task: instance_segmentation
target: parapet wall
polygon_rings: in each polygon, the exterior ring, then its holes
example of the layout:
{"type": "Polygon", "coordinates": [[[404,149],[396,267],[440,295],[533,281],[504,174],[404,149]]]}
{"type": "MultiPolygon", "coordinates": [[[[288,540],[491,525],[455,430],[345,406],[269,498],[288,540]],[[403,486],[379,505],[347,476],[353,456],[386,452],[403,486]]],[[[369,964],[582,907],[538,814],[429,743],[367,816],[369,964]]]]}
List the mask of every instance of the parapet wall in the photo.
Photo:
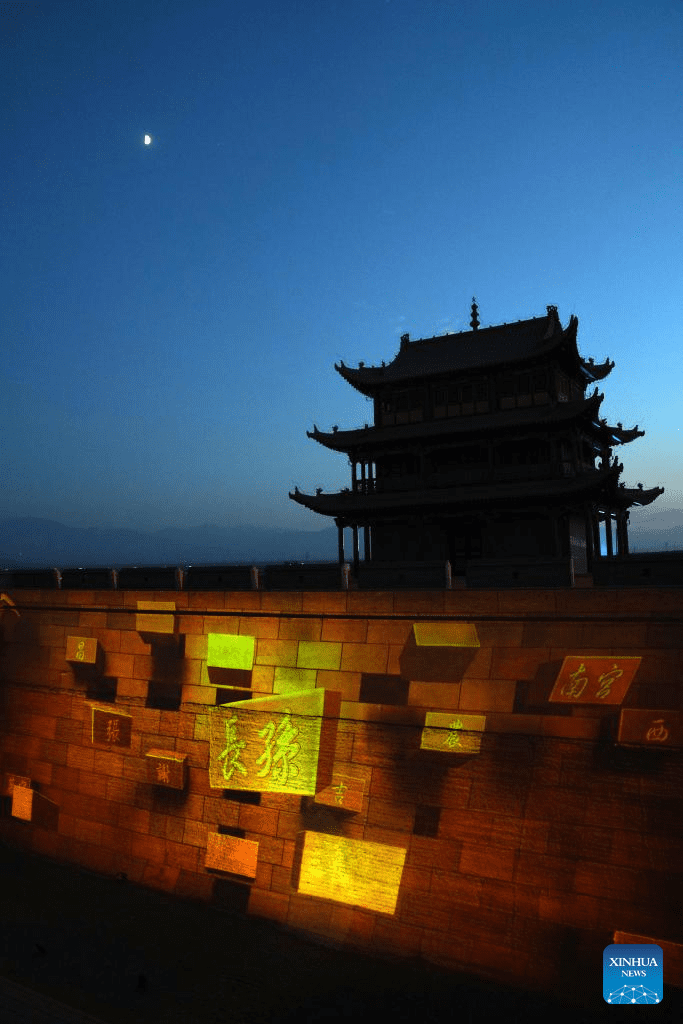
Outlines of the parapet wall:
{"type": "MultiPolygon", "coordinates": [[[[10,845],[202,901],[267,918],[326,941],[434,963],[533,988],[569,992],[581,967],[595,964],[617,931],[679,944],[683,844],[681,729],[683,592],[678,588],[373,592],[151,592],[16,590],[9,593],[20,615],[5,610],[0,665],[0,764],[5,794],[0,839],[10,845]]],[[[683,975],[670,956],[668,984],[683,975]]]]}

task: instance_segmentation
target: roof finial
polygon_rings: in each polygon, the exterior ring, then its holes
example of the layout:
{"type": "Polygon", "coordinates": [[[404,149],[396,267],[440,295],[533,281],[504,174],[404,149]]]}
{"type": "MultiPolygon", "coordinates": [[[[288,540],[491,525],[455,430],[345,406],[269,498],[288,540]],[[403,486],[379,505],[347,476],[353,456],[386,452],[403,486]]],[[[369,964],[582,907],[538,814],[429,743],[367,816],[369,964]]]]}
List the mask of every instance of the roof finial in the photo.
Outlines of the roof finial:
{"type": "Polygon", "coordinates": [[[479,326],[478,313],[478,309],[475,297],[473,297],[472,304],[472,318],[470,324],[472,330],[476,330],[479,326]]]}

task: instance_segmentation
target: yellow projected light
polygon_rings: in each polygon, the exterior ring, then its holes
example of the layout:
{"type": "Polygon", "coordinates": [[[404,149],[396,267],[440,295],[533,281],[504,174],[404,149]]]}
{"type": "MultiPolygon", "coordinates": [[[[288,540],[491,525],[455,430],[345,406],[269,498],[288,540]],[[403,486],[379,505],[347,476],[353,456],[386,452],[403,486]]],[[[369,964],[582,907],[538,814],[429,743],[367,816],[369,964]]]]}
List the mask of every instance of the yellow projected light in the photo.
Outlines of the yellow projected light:
{"type": "Polygon", "coordinates": [[[265,792],[284,792],[311,796],[330,783],[341,693],[319,689],[236,702],[219,706],[210,713],[210,746],[209,779],[210,787],[265,792]]]}
{"type": "Polygon", "coordinates": [[[349,839],[314,832],[305,832],[303,853],[299,881],[298,892],[394,915],[407,849],[375,843],[349,839]]]}
{"type": "Polygon", "coordinates": [[[480,647],[475,624],[469,623],[437,622],[416,622],[413,627],[416,645],[420,646],[439,647],[447,646],[452,647],[480,647]]]}
{"type": "Polygon", "coordinates": [[[251,670],[253,667],[255,638],[251,636],[209,633],[207,643],[207,667],[212,667],[228,669],[251,670]]]}
{"type": "Polygon", "coordinates": [[[475,715],[464,715],[456,713],[427,712],[421,739],[421,749],[434,750],[453,753],[478,753],[481,746],[481,738],[485,729],[486,717],[475,715]]]}

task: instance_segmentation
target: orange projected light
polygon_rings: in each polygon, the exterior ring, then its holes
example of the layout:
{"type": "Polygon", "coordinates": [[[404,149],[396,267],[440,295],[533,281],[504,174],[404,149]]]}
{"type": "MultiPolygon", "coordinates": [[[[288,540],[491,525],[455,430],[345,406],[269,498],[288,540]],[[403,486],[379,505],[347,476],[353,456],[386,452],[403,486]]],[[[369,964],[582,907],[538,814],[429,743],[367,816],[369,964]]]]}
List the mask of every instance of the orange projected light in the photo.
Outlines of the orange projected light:
{"type": "Polygon", "coordinates": [[[143,601],[137,601],[136,631],[154,634],[172,635],[175,633],[176,623],[174,612],[176,607],[175,602],[143,601]],[[167,615],[157,614],[165,611],[172,613],[167,615]],[[139,614],[144,612],[155,613],[155,614],[139,614]]]}
{"type": "Polygon", "coordinates": [[[641,657],[584,657],[573,656],[565,658],[549,698],[549,702],[559,702],[585,704],[604,704],[617,705],[621,703],[630,685],[641,662],[641,657]]]}
{"type": "Polygon", "coordinates": [[[350,839],[314,832],[305,832],[298,892],[394,915],[407,849],[371,842],[350,839]]]}
{"type": "Polygon", "coordinates": [[[97,660],[98,646],[98,640],[95,638],[86,638],[74,636],[67,636],[65,661],[80,662],[86,664],[96,664],[97,660]]]}
{"type": "Polygon", "coordinates": [[[210,787],[263,792],[285,792],[310,796],[330,784],[341,693],[316,689],[303,692],[236,702],[219,706],[210,713],[210,746],[209,779],[210,787]]]}
{"type": "Polygon", "coordinates": [[[674,710],[657,710],[623,709],[620,714],[620,718],[617,742],[624,745],[656,747],[683,747],[683,712],[674,710]]]}
{"type": "Polygon", "coordinates": [[[477,715],[462,715],[455,713],[427,712],[421,739],[421,749],[434,750],[452,753],[478,753],[481,746],[481,738],[485,729],[486,717],[477,715]]]}
{"type": "Polygon", "coordinates": [[[216,833],[209,833],[207,840],[207,849],[205,859],[205,867],[250,878],[255,878],[258,856],[258,842],[243,839],[216,833]]]}

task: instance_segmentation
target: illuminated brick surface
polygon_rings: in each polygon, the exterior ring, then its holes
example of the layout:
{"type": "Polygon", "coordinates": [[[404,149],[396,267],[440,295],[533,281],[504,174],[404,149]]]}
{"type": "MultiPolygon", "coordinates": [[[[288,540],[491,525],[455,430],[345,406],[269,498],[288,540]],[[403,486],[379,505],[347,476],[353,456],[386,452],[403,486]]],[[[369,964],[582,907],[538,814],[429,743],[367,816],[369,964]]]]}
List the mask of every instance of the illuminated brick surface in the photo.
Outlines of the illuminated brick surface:
{"type": "MultiPolygon", "coordinates": [[[[422,957],[453,968],[555,990],[565,949],[574,948],[573,967],[587,969],[617,928],[659,940],[680,931],[681,795],[683,791],[680,745],[683,593],[678,589],[587,590],[309,593],[175,593],[169,603],[160,592],[13,591],[22,616],[0,653],[0,762],[7,809],[0,821],[1,842],[194,899],[217,900],[215,871],[247,883],[246,912],[363,950],[422,957]],[[253,698],[324,701],[308,719],[320,721],[317,782],[304,793],[270,786],[266,776],[244,788],[234,777],[212,787],[211,723],[232,673],[245,673],[253,698]],[[564,664],[603,658],[609,672],[628,657],[640,660],[616,703],[595,699],[550,700],[564,664]],[[374,906],[372,843],[405,856],[392,911],[374,906]],[[430,748],[429,730],[485,717],[485,729],[455,730],[480,740],[479,753],[457,758],[430,748]],[[102,648],[106,678],[78,679],[67,659],[69,636],[102,648]],[[149,781],[153,750],[186,763],[185,791],[149,781]],[[158,624],[165,616],[184,639],[184,650],[162,650],[136,619],[146,614],[158,624]],[[9,775],[34,781],[30,818],[11,815],[7,779],[9,775]],[[208,675],[210,635],[237,638],[222,678],[208,675]],[[183,688],[178,711],[148,706],[151,681],[183,688]],[[473,627],[480,646],[461,646],[463,626],[473,627]],[[341,694],[339,710],[324,709],[326,691],[341,694]],[[137,603],[175,605],[155,615],[137,603]]],[[[268,743],[286,713],[276,702],[254,732],[256,774],[267,767],[268,743]]],[[[272,743],[269,778],[278,748],[272,743]]]]}

